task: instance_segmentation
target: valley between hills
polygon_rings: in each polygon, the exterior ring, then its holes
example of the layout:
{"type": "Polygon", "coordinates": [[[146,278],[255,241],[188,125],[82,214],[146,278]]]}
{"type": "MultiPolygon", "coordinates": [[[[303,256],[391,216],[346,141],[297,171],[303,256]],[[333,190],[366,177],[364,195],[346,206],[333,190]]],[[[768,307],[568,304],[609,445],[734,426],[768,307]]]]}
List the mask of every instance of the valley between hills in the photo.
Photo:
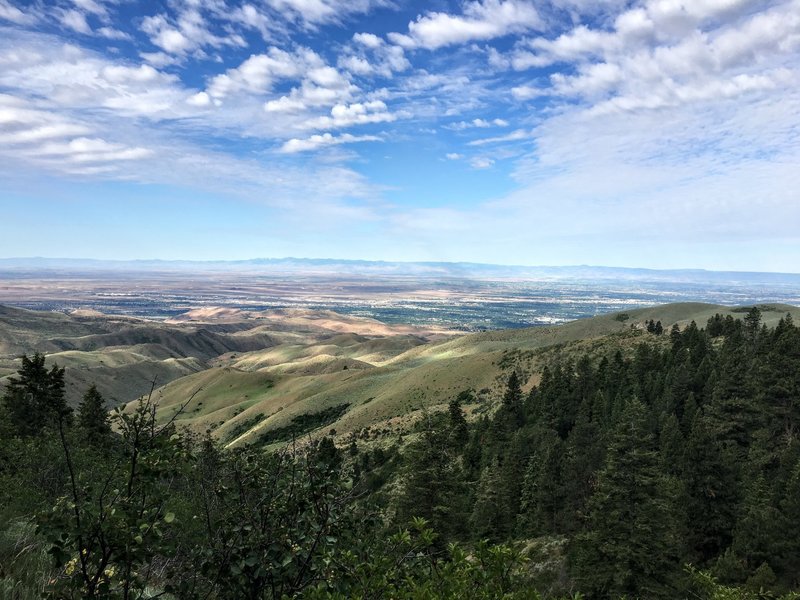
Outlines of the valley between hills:
{"type": "MultiPolygon", "coordinates": [[[[646,321],[661,321],[666,333],[673,324],[684,326],[694,320],[701,326],[716,313],[741,318],[746,309],[705,303],[674,303],[581,319],[555,326],[488,331],[470,334],[431,327],[390,324],[326,310],[284,309],[257,312],[228,308],[195,309],[165,321],[103,314],[86,310],[60,314],[0,306],[0,383],[18,369],[20,354],[45,353],[48,363],[66,367],[67,401],[74,406],[93,382],[111,407],[123,406],[153,390],[162,421],[177,416],[176,422],[201,434],[207,433],[227,447],[282,444],[296,437],[313,438],[330,435],[341,445],[354,434],[367,441],[394,438],[410,431],[414,423],[429,411],[442,410],[461,390],[473,390],[475,403],[465,407],[468,417],[491,411],[501,397],[511,370],[521,373],[526,390],[536,383],[544,365],[585,353],[630,352],[647,334],[646,321]]],[[[781,304],[760,305],[765,325],[773,326],[787,313],[800,320],[800,308],[781,304]]],[[[659,337],[668,344],[667,334],[659,337]]]]}

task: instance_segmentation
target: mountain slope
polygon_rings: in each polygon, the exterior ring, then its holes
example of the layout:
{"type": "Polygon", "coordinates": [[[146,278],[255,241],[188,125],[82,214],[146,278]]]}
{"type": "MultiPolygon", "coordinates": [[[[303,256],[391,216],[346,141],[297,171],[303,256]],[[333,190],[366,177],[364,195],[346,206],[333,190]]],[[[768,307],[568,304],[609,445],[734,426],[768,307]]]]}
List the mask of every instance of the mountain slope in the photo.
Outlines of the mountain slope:
{"type": "MultiPolygon", "coordinates": [[[[667,335],[658,338],[644,332],[646,320],[660,320],[667,331],[675,323],[682,327],[694,320],[701,326],[716,313],[743,318],[743,309],[700,303],[680,303],[663,305],[584,319],[557,326],[483,332],[418,344],[387,359],[370,361],[364,353],[364,342],[353,336],[338,336],[334,351],[327,345],[288,345],[241,355],[220,368],[179,379],[157,391],[166,417],[171,416],[179,405],[195,393],[196,397],[179,421],[197,429],[213,431],[214,435],[229,444],[257,442],[264,434],[290,426],[299,417],[318,414],[346,405],[340,414],[315,428],[313,436],[335,429],[339,437],[369,429],[402,432],[426,409],[439,410],[462,390],[473,389],[477,394],[479,410],[485,410],[501,395],[509,370],[516,369],[531,377],[527,385],[535,384],[537,371],[557,357],[574,355],[586,351],[630,351],[638,342],[666,343],[667,335]],[[344,358],[362,357],[357,365],[345,369],[344,358]],[[254,385],[261,375],[270,385],[254,385]]],[[[771,326],[787,313],[800,320],[800,308],[784,305],[774,305],[763,308],[763,321],[771,326]]],[[[381,343],[410,344],[408,340],[388,338],[381,343]]],[[[377,341],[365,342],[375,346],[377,341]]]]}

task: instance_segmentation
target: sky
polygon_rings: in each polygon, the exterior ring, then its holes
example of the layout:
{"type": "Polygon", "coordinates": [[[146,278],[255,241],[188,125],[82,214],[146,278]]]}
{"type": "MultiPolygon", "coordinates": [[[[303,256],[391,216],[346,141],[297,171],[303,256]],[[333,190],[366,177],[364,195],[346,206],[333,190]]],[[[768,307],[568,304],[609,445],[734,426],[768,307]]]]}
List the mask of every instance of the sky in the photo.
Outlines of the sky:
{"type": "Polygon", "coordinates": [[[377,260],[456,261],[532,265],[593,265],[800,272],[800,0],[483,0],[414,2],[401,0],[68,0],[23,2],[0,0],[0,257],[150,258],[207,260],[286,256],[377,260]]]}

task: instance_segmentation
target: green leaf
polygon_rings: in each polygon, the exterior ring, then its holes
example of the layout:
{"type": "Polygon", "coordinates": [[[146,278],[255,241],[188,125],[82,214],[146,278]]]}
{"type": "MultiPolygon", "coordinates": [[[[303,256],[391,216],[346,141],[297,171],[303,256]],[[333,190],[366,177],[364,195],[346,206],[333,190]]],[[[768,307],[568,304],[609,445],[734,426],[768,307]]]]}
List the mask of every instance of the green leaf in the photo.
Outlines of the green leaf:
{"type": "Polygon", "coordinates": [[[175,514],[172,512],[167,512],[164,517],[164,521],[167,523],[172,523],[175,519],[175,514]]]}

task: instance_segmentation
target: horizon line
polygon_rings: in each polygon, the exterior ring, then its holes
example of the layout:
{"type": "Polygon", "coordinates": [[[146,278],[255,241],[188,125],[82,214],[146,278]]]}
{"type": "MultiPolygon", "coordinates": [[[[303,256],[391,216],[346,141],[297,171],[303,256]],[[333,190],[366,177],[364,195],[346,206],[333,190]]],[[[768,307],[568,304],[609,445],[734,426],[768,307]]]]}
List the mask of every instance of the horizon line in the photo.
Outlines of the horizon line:
{"type": "Polygon", "coordinates": [[[279,262],[297,261],[302,262],[354,263],[384,265],[441,265],[487,267],[519,269],[612,269],[634,271],[697,273],[747,274],[800,275],[800,272],[772,271],[717,270],[699,267],[680,267],[666,268],[581,264],[550,265],[540,264],[515,264],[487,263],[471,261],[402,260],[363,259],[283,256],[285,257],[255,257],[243,259],[173,259],[151,258],[119,259],[76,257],[15,256],[17,257],[0,257],[0,263],[20,261],[48,261],[110,263],[187,263],[195,265],[250,263],[256,263],[260,261],[279,262]]]}

